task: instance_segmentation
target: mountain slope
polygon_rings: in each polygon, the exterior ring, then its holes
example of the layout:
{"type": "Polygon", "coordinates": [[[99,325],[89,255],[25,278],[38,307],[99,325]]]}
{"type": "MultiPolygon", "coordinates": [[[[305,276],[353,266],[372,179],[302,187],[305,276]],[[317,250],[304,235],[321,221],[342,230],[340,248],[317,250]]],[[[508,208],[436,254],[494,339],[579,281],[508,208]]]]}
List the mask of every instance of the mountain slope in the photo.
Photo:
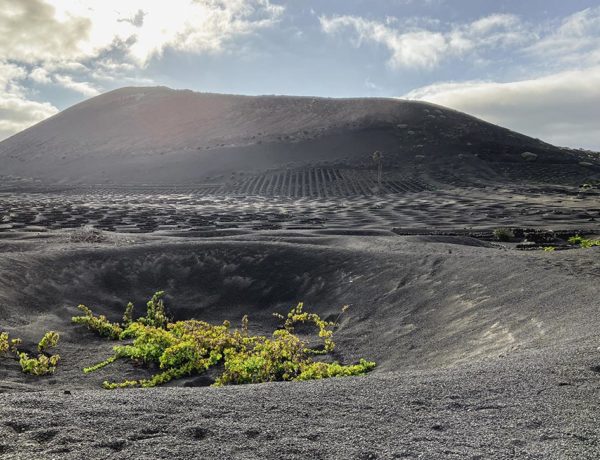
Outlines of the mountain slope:
{"type": "Polygon", "coordinates": [[[575,154],[452,110],[426,103],[391,99],[335,99],[277,96],[240,96],[199,93],[158,87],[154,88],[124,88],[107,93],[78,104],[0,143],[1,174],[41,178],[51,182],[74,183],[160,183],[169,184],[231,181],[230,173],[260,174],[270,170],[336,165],[345,168],[372,168],[371,153],[376,150],[383,151],[386,170],[395,169],[414,174],[414,169],[446,169],[447,164],[455,165],[462,172],[496,174],[495,163],[513,163],[576,164],[581,160],[575,154]],[[522,156],[525,151],[535,155],[522,156]]]}

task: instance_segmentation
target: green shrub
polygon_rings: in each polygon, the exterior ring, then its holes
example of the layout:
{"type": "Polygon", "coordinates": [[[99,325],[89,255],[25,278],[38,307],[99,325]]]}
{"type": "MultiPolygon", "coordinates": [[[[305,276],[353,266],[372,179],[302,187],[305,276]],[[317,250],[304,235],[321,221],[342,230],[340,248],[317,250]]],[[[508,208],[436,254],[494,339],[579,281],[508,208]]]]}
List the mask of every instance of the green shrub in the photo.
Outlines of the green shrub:
{"type": "Polygon", "coordinates": [[[38,376],[41,376],[53,373],[60,359],[59,355],[55,355],[47,356],[43,354],[38,355],[36,358],[31,357],[25,352],[18,353],[19,361],[23,372],[38,376]]]}
{"type": "Polygon", "coordinates": [[[42,352],[46,352],[49,348],[55,347],[58,343],[60,337],[58,333],[54,331],[48,331],[43,337],[38,344],[38,351],[42,353],[42,352]]]}
{"type": "Polygon", "coordinates": [[[0,354],[6,353],[9,349],[9,334],[5,332],[1,332],[3,333],[0,333],[0,354]]]}
{"type": "Polygon", "coordinates": [[[157,291],[147,303],[147,313],[146,317],[139,318],[138,321],[142,324],[159,328],[165,328],[167,324],[167,320],[163,298],[166,292],[162,291],[157,291]]]}
{"type": "Polygon", "coordinates": [[[18,347],[22,342],[20,338],[10,339],[9,334],[3,331],[0,335],[0,355],[6,353],[10,351],[16,353],[18,347]]]}
{"type": "MultiPolygon", "coordinates": [[[[132,387],[153,387],[187,375],[201,373],[222,362],[224,371],[215,381],[215,386],[276,381],[304,380],[356,375],[363,375],[375,367],[375,363],[362,360],[356,365],[344,365],[337,363],[314,362],[313,355],[324,354],[334,351],[333,332],[336,322],[323,321],[317,314],[304,312],[302,303],[291,309],[287,315],[275,315],[284,321],[283,328],[275,331],[270,338],[263,336],[251,336],[248,332],[248,318],[244,315],[240,329],[232,329],[228,320],[219,326],[193,319],[171,323],[166,320],[163,292],[159,290],[147,304],[147,315],[133,322],[126,312],[123,331],[117,336],[112,333],[111,338],[124,340],[133,339],[132,343],[113,346],[114,355],[99,363],[84,369],[85,373],[93,372],[106,366],[118,359],[128,359],[148,364],[157,364],[161,371],[148,379],[128,380],[121,382],[104,382],[103,386],[108,389],[132,387]],[[313,324],[318,330],[317,334],[323,342],[323,349],[309,348],[307,342],[294,334],[294,328],[298,323],[313,324]]],[[[101,328],[89,328],[101,333],[101,328]]],[[[95,317],[91,313],[85,317],[95,317]]],[[[129,304],[126,311],[131,311],[129,304]]]]}
{"type": "Polygon", "coordinates": [[[123,331],[122,327],[116,323],[112,323],[103,315],[95,316],[89,308],[84,305],[79,305],[78,307],[84,314],[84,316],[76,316],[72,317],[72,323],[84,325],[89,329],[97,333],[101,336],[110,338],[111,339],[118,339],[123,331]]]}
{"type": "Polygon", "coordinates": [[[132,302],[129,302],[126,306],[125,311],[123,317],[123,324],[124,326],[128,326],[133,320],[133,312],[134,306],[132,302]]]}
{"type": "Polygon", "coordinates": [[[38,344],[38,349],[41,353],[36,357],[30,357],[28,353],[15,351],[18,357],[23,372],[38,376],[54,373],[60,358],[59,354],[51,355],[47,354],[47,350],[56,346],[58,343],[60,337],[58,333],[54,331],[48,331],[42,338],[38,344]]]}
{"type": "Polygon", "coordinates": [[[506,242],[510,241],[515,237],[514,233],[511,229],[507,228],[498,228],[493,231],[493,233],[495,238],[499,241],[506,242]]]}
{"type": "Polygon", "coordinates": [[[291,333],[294,333],[294,325],[298,323],[312,323],[319,329],[318,336],[324,340],[324,350],[306,349],[304,351],[308,353],[321,354],[332,352],[335,347],[333,340],[332,342],[333,329],[337,322],[328,322],[321,319],[317,314],[311,313],[303,312],[303,304],[302,302],[290,310],[286,317],[280,314],[276,313],[273,315],[285,321],[284,326],[285,330],[291,333]]]}
{"type": "Polygon", "coordinates": [[[582,248],[590,248],[596,246],[600,246],[600,240],[595,240],[583,238],[582,236],[578,235],[571,237],[568,240],[569,243],[574,245],[578,245],[582,248]]]}
{"type": "Polygon", "coordinates": [[[298,375],[297,380],[308,380],[346,376],[358,376],[366,373],[375,368],[375,363],[360,359],[359,363],[355,365],[343,366],[335,362],[331,364],[320,362],[314,362],[304,368],[304,370],[298,375]]]}

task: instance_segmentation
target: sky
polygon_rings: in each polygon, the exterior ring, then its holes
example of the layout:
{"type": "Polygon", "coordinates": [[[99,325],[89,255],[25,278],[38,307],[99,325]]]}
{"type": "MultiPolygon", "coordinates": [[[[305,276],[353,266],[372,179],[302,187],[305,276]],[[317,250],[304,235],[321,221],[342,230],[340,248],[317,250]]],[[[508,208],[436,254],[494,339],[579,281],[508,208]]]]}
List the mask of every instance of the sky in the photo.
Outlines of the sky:
{"type": "Polygon", "coordinates": [[[594,0],[168,0],[0,0],[0,139],[6,138],[80,101],[123,86],[164,86],[206,92],[245,94],[281,94],[335,97],[388,97],[423,100],[445,105],[557,145],[600,150],[600,1],[594,0]]]}

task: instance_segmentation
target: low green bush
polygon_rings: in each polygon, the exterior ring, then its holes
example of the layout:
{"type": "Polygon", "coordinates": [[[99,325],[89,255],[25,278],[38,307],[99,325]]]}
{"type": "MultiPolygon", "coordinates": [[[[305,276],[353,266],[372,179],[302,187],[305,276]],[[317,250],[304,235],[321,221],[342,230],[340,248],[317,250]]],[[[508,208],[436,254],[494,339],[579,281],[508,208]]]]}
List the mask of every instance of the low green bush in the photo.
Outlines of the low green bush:
{"type": "MultiPolygon", "coordinates": [[[[102,335],[121,340],[133,340],[129,344],[113,346],[114,354],[105,360],[84,369],[85,373],[94,372],[119,359],[128,359],[159,367],[160,371],[149,379],[129,380],[118,382],[105,381],[103,386],[108,389],[132,387],[153,387],[192,374],[199,374],[218,364],[223,364],[224,372],[215,380],[215,386],[276,381],[305,380],[334,377],[364,375],[375,367],[375,363],[361,359],[358,364],[348,365],[332,362],[315,361],[313,356],[327,354],[334,350],[333,332],[337,322],[323,321],[317,314],[305,312],[301,302],[286,315],[275,315],[284,321],[282,328],[274,332],[271,337],[249,335],[248,330],[248,318],[244,315],[240,329],[232,329],[228,320],[220,325],[213,325],[206,322],[193,319],[183,321],[169,322],[165,313],[164,292],[158,291],[148,303],[146,316],[133,321],[131,317],[132,305],[128,304],[120,332],[117,336],[115,325],[104,318],[102,325],[111,324],[111,335],[103,334],[105,327],[90,327],[90,320],[79,320],[74,322],[85,325],[102,335]],[[294,327],[299,324],[313,324],[318,330],[317,335],[322,341],[322,348],[310,348],[308,341],[294,334],[294,327]]],[[[97,318],[90,313],[86,318],[97,318]]]]}
{"type": "Polygon", "coordinates": [[[20,338],[10,339],[8,332],[2,332],[0,335],[0,355],[6,353],[10,351],[16,353],[17,348],[22,342],[20,338]]]}
{"type": "Polygon", "coordinates": [[[112,323],[103,315],[96,316],[89,308],[84,305],[79,305],[78,308],[85,314],[82,316],[72,316],[72,323],[84,325],[89,329],[97,333],[101,336],[117,340],[123,331],[123,329],[118,323],[112,323]]]}
{"type": "Polygon", "coordinates": [[[28,353],[22,352],[18,352],[15,346],[15,351],[19,359],[22,371],[29,374],[40,376],[54,373],[60,359],[59,354],[51,355],[47,353],[49,349],[57,346],[60,337],[58,333],[54,331],[48,331],[42,338],[38,344],[38,351],[41,353],[36,357],[30,357],[28,353]]]}
{"type": "Polygon", "coordinates": [[[511,229],[507,228],[498,228],[493,231],[493,232],[494,237],[499,241],[506,242],[510,241],[515,237],[514,233],[511,229]]]}
{"type": "Polygon", "coordinates": [[[583,238],[582,236],[578,235],[571,237],[568,240],[569,243],[574,245],[578,245],[582,248],[590,248],[596,246],[600,246],[600,240],[595,240],[583,238]]]}
{"type": "Polygon", "coordinates": [[[54,373],[55,370],[60,359],[60,355],[54,355],[48,356],[41,354],[36,357],[31,357],[25,352],[18,353],[19,361],[23,372],[37,376],[41,376],[54,373]]]}
{"type": "Polygon", "coordinates": [[[51,348],[56,347],[58,343],[60,337],[58,333],[54,331],[48,331],[43,337],[38,344],[38,352],[44,352],[51,348]]]}
{"type": "MultiPolygon", "coordinates": [[[[138,319],[141,324],[158,328],[165,328],[168,322],[166,315],[164,302],[163,298],[166,293],[163,291],[157,291],[147,303],[147,315],[138,319]]],[[[131,317],[133,309],[133,306],[130,302],[126,308],[125,316],[131,321],[131,317]],[[132,307],[129,307],[130,303],[132,307]]]]}

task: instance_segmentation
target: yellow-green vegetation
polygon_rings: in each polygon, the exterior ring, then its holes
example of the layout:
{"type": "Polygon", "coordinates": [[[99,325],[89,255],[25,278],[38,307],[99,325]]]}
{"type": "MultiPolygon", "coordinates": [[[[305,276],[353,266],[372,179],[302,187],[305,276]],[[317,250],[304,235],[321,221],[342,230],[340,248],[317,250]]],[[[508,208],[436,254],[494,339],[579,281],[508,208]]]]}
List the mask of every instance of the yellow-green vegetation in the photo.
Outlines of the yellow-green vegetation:
{"type": "Polygon", "coordinates": [[[48,331],[38,344],[38,349],[40,353],[37,357],[30,357],[28,353],[19,351],[18,347],[23,341],[18,338],[10,339],[9,334],[5,332],[0,333],[0,354],[4,354],[8,352],[14,353],[18,359],[23,372],[38,376],[50,374],[54,372],[60,359],[59,354],[51,355],[47,353],[47,350],[54,347],[58,344],[59,334],[54,331],[48,331]]]}
{"type": "Polygon", "coordinates": [[[555,251],[556,247],[554,246],[544,246],[543,249],[545,252],[550,252],[555,251]]]}
{"type": "Polygon", "coordinates": [[[568,240],[569,243],[574,245],[578,245],[582,248],[590,248],[596,246],[600,246],[600,240],[595,240],[583,238],[582,236],[578,235],[571,237],[568,240]]]}
{"type": "MultiPolygon", "coordinates": [[[[138,322],[144,325],[164,329],[168,323],[165,311],[165,307],[163,299],[165,292],[163,291],[157,291],[147,303],[147,315],[138,319],[138,322]]],[[[131,317],[133,309],[133,305],[129,306],[126,307],[125,317],[131,317]]]]}
{"type": "Polygon", "coordinates": [[[23,372],[38,376],[54,373],[57,365],[60,359],[60,355],[54,355],[48,356],[41,354],[36,357],[31,357],[25,352],[18,353],[20,366],[23,372]]]}
{"type": "MultiPolygon", "coordinates": [[[[291,309],[287,316],[275,313],[274,316],[284,321],[284,329],[290,333],[294,333],[294,326],[299,323],[312,323],[319,329],[318,336],[324,340],[324,348],[321,350],[305,349],[305,353],[321,354],[325,354],[333,351],[335,345],[332,339],[333,332],[336,322],[328,322],[321,319],[317,314],[305,312],[303,310],[303,303],[299,303],[297,306],[291,309]]],[[[347,306],[343,306],[343,311],[346,311],[347,306]]]]}
{"type": "Polygon", "coordinates": [[[134,306],[132,302],[130,302],[125,306],[125,311],[123,317],[123,326],[127,326],[131,324],[133,320],[133,312],[134,306]]]}
{"type": "Polygon", "coordinates": [[[0,333],[0,353],[5,353],[9,348],[9,337],[8,333],[4,332],[0,333]]]}
{"type": "Polygon", "coordinates": [[[22,342],[20,338],[10,339],[8,332],[2,332],[0,335],[0,355],[8,352],[12,352],[16,353],[18,347],[22,342]]]}
{"type": "MultiPolygon", "coordinates": [[[[49,349],[55,347],[58,343],[60,337],[58,333],[54,331],[48,331],[42,338],[38,344],[38,351],[41,353],[36,357],[30,357],[28,353],[24,352],[20,352],[16,350],[16,343],[13,348],[18,357],[23,372],[38,376],[54,373],[60,358],[59,354],[51,355],[48,352],[49,349]]],[[[17,343],[20,344],[20,339],[17,343]]]]}
{"type": "MultiPolygon", "coordinates": [[[[148,379],[128,380],[121,382],[104,382],[103,386],[108,389],[131,387],[153,387],[187,375],[201,373],[218,364],[223,364],[224,372],[215,380],[215,386],[276,381],[307,380],[334,377],[363,375],[375,367],[375,363],[361,359],[358,364],[344,365],[334,362],[315,361],[314,356],[330,353],[334,350],[333,331],[337,323],[322,320],[317,314],[303,311],[302,302],[285,315],[275,315],[284,321],[282,328],[274,332],[271,337],[250,335],[248,331],[248,318],[244,315],[240,329],[232,329],[228,320],[218,326],[194,319],[172,322],[167,320],[163,298],[165,293],[159,290],[147,304],[147,316],[132,321],[132,306],[128,303],[121,334],[103,334],[105,324],[111,325],[111,331],[116,331],[115,325],[104,319],[101,325],[90,326],[90,321],[77,320],[73,322],[86,325],[102,335],[121,340],[133,340],[128,344],[114,346],[114,355],[99,363],[84,369],[85,374],[102,368],[118,359],[126,358],[145,363],[158,365],[161,371],[148,379]],[[313,324],[318,330],[318,335],[322,342],[322,347],[310,349],[308,341],[294,334],[294,328],[299,324],[313,324]]],[[[93,316],[90,311],[86,318],[103,318],[93,316]]]]}
{"type": "Polygon", "coordinates": [[[43,337],[38,344],[38,352],[45,352],[46,350],[57,346],[60,337],[58,333],[54,331],[48,331],[43,337]]]}
{"type": "Polygon", "coordinates": [[[84,325],[89,329],[99,334],[100,336],[107,337],[114,340],[118,339],[123,331],[122,327],[116,323],[112,323],[103,315],[95,316],[91,310],[84,305],[79,305],[78,307],[84,314],[84,316],[76,316],[72,317],[72,322],[78,324],[84,325]]]}

